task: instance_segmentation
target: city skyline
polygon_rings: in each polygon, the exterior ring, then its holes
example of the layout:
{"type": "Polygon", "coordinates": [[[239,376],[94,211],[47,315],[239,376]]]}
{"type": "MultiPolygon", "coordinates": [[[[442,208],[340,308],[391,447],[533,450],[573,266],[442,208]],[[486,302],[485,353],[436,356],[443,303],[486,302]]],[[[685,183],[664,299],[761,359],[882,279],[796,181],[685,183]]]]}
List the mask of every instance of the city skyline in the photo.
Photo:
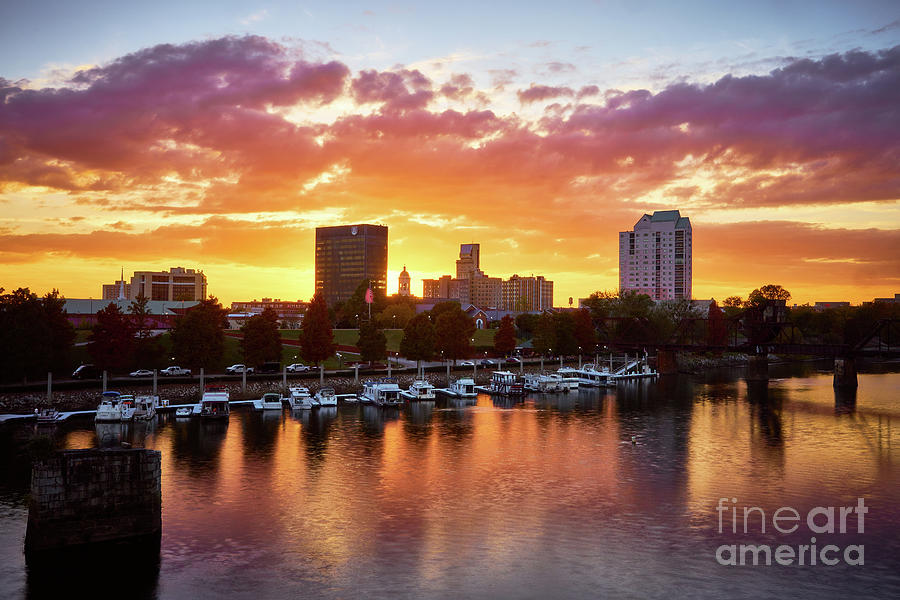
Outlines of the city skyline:
{"type": "Polygon", "coordinates": [[[571,2],[562,10],[514,10],[514,5],[461,4],[453,16],[427,5],[352,3],[332,8],[272,2],[255,12],[238,3],[183,5],[164,1],[148,9],[88,2],[49,10],[42,1],[8,7],[0,24],[0,199],[0,264],[3,288],[28,287],[40,294],[58,287],[68,298],[100,297],[98,282],[114,282],[121,271],[192,264],[209,277],[209,292],[227,304],[251,295],[308,300],[313,295],[315,227],[374,222],[391,227],[386,292],[393,294],[404,263],[414,292],[446,272],[446,261],[463,243],[480,242],[484,251],[483,270],[498,278],[541,273],[554,281],[555,305],[619,286],[618,235],[644,214],[677,209],[690,216],[693,229],[693,297],[724,299],[773,282],[792,292],[792,302],[865,301],[900,290],[900,187],[896,178],[900,56],[900,7],[891,2],[833,3],[790,2],[732,10],[706,1],[675,7],[662,3],[571,2]]]}

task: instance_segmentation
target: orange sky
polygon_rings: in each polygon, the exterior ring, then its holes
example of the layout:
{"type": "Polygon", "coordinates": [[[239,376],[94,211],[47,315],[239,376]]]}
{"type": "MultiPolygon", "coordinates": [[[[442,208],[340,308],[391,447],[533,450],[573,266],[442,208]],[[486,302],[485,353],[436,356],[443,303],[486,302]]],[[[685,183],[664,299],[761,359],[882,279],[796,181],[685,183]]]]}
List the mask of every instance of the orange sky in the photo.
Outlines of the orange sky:
{"type": "Polygon", "coordinates": [[[855,303],[900,292],[900,114],[900,47],[876,52],[855,51],[816,59],[785,59],[780,67],[758,75],[725,75],[705,84],[681,80],[656,89],[607,89],[586,81],[580,86],[512,83],[504,74],[465,73],[433,68],[352,69],[341,60],[313,59],[292,47],[261,37],[227,37],[176,45],[156,46],[81,70],[53,88],[0,79],[0,287],[58,288],[68,297],[97,297],[120,273],[180,266],[205,270],[211,294],[226,302],[256,298],[307,299],[312,295],[315,226],[370,222],[390,226],[389,292],[397,289],[396,273],[406,264],[418,295],[422,279],[453,273],[460,243],[480,242],[483,270],[492,276],[542,274],[555,282],[555,304],[618,286],[617,232],[630,229],[644,212],[679,208],[693,223],[694,297],[719,299],[774,282],[789,289],[795,303],[847,300],[855,303]]]}

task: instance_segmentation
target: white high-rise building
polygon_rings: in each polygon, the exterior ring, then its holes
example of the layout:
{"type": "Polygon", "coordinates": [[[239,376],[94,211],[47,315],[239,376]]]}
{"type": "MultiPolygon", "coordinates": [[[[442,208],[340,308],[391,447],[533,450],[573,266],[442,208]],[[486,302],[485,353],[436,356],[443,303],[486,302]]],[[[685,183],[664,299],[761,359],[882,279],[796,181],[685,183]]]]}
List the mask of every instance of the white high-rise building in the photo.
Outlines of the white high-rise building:
{"type": "Polygon", "coordinates": [[[650,296],[654,300],[692,298],[692,231],[689,218],[681,216],[679,210],[655,211],[652,215],[644,214],[631,231],[619,232],[619,288],[650,296]]]}

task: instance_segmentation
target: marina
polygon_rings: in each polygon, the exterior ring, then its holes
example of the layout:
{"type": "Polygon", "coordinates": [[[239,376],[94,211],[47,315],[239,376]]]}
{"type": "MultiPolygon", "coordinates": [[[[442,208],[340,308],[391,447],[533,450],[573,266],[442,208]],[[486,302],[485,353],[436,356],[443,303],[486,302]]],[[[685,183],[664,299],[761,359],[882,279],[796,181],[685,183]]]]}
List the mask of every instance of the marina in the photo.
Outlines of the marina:
{"type": "MultiPolygon", "coordinates": [[[[738,582],[759,596],[776,596],[787,588],[796,599],[819,600],[823,584],[848,596],[863,588],[878,597],[892,597],[898,585],[897,541],[900,537],[899,427],[900,408],[893,399],[900,373],[861,374],[859,390],[849,398],[834,391],[830,372],[774,367],[772,382],[760,389],[731,374],[622,381],[615,387],[585,388],[563,393],[530,393],[508,398],[480,393],[474,400],[441,395],[435,400],[412,402],[387,410],[372,404],[349,404],[298,411],[253,411],[252,401],[232,404],[229,419],[177,419],[168,406],[152,426],[144,421],[93,423],[93,415],[71,416],[45,431],[59,448],[117,447],[123,443],[162,452],[163,532],[159,551],[148,563],[132,564],[126,590],[131,597],[191,598],[204,589],[220,597],[244,597],[242,589],[265,590],[261,596],[342,598],[354,595],[378,596],[385,588],[409,590],[408,596],[430,596],[445,588],[475,598],[521,595],[523,582],[538,597],[628,596],[637,589],[719,599],[738,582]],[[865,543],[866,567],[722,569],[714,556],[723,539],[716,531],[718,497],[750,501],[770,514],[779,507],[841,506],[842,499],[864,497],[868,507],[865,535],[820,536],[842,544],[865,543]],[[672,578],[666,569],[629,571],[632,564],[677,564],[686,578],[672,578]],[[563,556],[553,550],[562,544],[569,550],[563,556]]],[[[63,579],[29,576],[20,550],[26,511],[22,498],[26,479],[12,476],[18,459],[6,454],[0,498],[2,597],[19,597],[63,579]]],[[[31,432],[32,419],[5,423],[0,436],[31,432]]],[[[739,538],[769,544],[778,536],[739,538]]]]}

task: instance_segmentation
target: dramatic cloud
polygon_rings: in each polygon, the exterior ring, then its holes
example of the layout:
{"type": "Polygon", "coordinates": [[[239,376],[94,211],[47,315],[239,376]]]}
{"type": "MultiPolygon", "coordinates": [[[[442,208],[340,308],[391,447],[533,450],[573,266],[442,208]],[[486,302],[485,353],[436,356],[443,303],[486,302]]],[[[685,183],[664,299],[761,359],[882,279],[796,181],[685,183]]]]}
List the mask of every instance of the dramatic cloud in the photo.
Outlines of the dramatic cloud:
{"type": "MultiPolygon", "coordinates": [[[[530,84],[526,89],[513,68],[486,73],[494,92],[476,74],[458,73],[437,82],[415,69],[364,70],[354,73],[342,62],[310,61],[301,50],[258,37],[228,37],[204,42],[155,46],[74,75],[64,87],[41,89],[0,79],[0,198],[25,218],[29,199],[52,193],[57,206],[116,213],[103,232],[86,230],[91,220],[65,222],[65,232],[6,228],[0,242],[0,260],[18,264],[33,256],[110,257],[136,245],[243,264],[273,259],[295,231],[290,215],[307,211],[339,209],[346,220],[383,220],[406,239],[428,241],[422,222],[448,223],[439,240],[452,247],[465,225],[485,232],[485,239],[515,239],[518,245],[503,256],[529,266],[497,268],[493,272],[523,268],[600,274],[614,283],[616,232],[630,227],[642,211],[680,207],[684,212],[759,208],[786,210],[801,206],[873,202],[896,206],[900,192],[900,48],[794,60],[766,74],[723,77],[708,85],[680,81],[657,92],[530,84]],[[189,215],[204,226],[150,226],[148,221],[189,215]],[[254,230],[242,214],[273,215],[254,230]],[[581,257],[600,254],[608,259],[582,266],[581,257]]],[[[896,221],[867,232],[826,230],[808,223],[770,222],[710,227],[697,240],[718,238],[731,253],[761,252],[760,264],[781,265],[796,275],[831,268],[868,281],[897,274],[897,254],[896,221]],[[793,247],[781,253],[782,238],[809,240],[808,255],[793,247]]],[[[694,272],[701,277],[717,271],[702,255],[694,272]]],[[[546,63],[547,70],[573,76],[569,63],[546,63]]]]}

